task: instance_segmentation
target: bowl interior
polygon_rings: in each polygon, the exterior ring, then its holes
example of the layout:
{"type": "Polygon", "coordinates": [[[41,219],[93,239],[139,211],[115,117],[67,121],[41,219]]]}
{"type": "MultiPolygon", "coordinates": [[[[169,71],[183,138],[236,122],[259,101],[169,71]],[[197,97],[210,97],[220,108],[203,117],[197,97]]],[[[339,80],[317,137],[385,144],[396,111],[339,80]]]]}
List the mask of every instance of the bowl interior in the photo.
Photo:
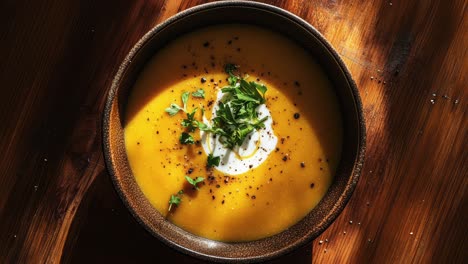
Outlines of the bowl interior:
{"type": "Polygon", "coordinates": [[[224,262],[235,261],[264,261],[289,252],[311,241],[327,228],[344,208],[356,185],[362,165],[365,146],[365,130],[361,102],[355,85],[349,73],[338,55],[323,37],[311,26],[299,18],[281,9],[263,4],[246,2],[220,2],[199,6],[182,12],[156,27],[144,36],[131,51],[121,66],[110,91],[105,109],[103,130],[104,140],[104,149],[107,166],[117,190],[125,204],[136,218],[148,231],[168,245],[187,254],[208,260],[224,262]],[[204,26],[226,23],[240,23],[256,25],[272,29],[295,41],[311,53],[324,69],[333,85],[340,103],[340,108],[343,119],[344,137],[342,152],[342,158],[332,184],[318,206],[299,222],[281,233],[261,240],[238,243],[224,243],[199,237],[185,231],[165,220],[143,195],[132,174],[126,155],[123,132],[124,112],[128,96],[139,73],[154,54],[169,41],[180,35],[204,26]]]}

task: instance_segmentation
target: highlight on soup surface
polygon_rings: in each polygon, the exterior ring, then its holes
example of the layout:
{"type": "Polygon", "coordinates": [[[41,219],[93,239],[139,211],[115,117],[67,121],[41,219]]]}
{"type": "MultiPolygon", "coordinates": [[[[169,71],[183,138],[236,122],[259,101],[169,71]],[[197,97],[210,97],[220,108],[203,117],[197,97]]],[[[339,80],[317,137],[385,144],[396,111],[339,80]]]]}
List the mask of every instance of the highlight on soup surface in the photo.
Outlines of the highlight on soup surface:
{"type": "Polygon", "coordinates": [[[218,241],[235,242],[256,240],[277,234],[298,222],[318,204],[329,188],[340,159],[342,144],[342,122],[337,99],[332,86],[322,69],[304,49],[278,33],[255,26],[230,24],[206,27],[181,36],[161,48],[148,63],[138,78],[132,91],[126,108],[124,135],[129,164],[139,186],[152,205],[171,222],[193,234],[218,241]]]}

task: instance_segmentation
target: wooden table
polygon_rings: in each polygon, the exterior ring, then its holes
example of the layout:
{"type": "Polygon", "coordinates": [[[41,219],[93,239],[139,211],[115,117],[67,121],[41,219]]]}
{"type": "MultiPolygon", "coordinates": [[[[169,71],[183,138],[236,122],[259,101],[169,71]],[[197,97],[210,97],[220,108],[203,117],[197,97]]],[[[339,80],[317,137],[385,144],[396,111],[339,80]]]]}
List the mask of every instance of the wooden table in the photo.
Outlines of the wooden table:
{"type": "MultiPolygon", "coordinates": [[[[177,12],[204,2],[173,0],[162,1],[124,0],[105,1],[83,0],[77,1],[47,0],[41,1],[5,0],[0,3],[0,154],[0,263],[79,263],[100,262],[131,263],[157,263],[167,258],[173,263],[192,263],[196,260],[173,251],[149,235],[130,215],[114,190],[103,161],[101,119],[105,98],[119,64],[135,42],[149,29],[177,12]]],[[[468,175],[467,129],[468,39],[467,1],[459,0],[448,1],[358,0],[276,1],[266,1],[289,10],[310,22],[331,42],[341,55],[355,78],[362,96],[368,132],[367,153],[363,174],[348,206],[331,227],[311,244],[274,263],[460,263],[468,261],[467,235],[468,217],[467,191],[468,175]]]]}

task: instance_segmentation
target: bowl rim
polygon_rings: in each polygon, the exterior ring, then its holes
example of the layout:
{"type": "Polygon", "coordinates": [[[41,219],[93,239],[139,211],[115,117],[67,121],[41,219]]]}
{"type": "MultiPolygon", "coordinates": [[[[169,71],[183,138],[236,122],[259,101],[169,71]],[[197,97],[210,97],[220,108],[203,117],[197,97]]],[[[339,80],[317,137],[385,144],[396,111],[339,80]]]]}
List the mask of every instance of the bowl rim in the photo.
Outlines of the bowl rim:
{"type": "Polygon", "coordinates": [[[105,163],[112,180],[113,184],[126,207],[137,221],[150,233],[171,248],[190,256],[205,260],[219,262],[255,262],[271,260],[277,257],[288,254],[313,240],[312,233],[297,241],[290,246],[281,249],[271,253],[257,255],[253,257],[239,258],[229,258],[206,254],[189,249],[163,237],[149,228],[145,221],[135,210],[130,204],[122,189],[121,182],[117,179],[110,145],[110,119],[113,103],[125,74],[133,59],[144,46],[155,35],[178,20],[196,13],[213,8],[228,7],[247,7],[265,10],[289,19],[301,26],[314,36],[327,50],[332,56],[343,73],[352,95],[358,123],[356,155],[350,175],[344,188],[339,197],[330,211],[326,216],[319,227],[317,233],[319,234],[326,230],[335,220],[341,213],[351,198],[359,179],[364,161],[366,146],[366,129],[362,103],[356,84],[346,66],[338,53],[319,31],[309,23],[300,17],[285,9],[268,4],[241,0],[227,0],[229,1],[212,2],[199,5],[189,8],[175,14],[152,28],[142,36],[126,55],[112,81],[111,87],[108,91],[103,113],[102,130],[103,146],[105,163]]]}

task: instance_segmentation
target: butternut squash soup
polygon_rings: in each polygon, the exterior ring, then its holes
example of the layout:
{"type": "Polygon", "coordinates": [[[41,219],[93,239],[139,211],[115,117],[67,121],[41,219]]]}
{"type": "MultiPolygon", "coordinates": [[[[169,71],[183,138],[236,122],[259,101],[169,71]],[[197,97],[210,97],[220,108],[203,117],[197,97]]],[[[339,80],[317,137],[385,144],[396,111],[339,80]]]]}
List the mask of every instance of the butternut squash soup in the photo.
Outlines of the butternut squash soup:
{"type": "Polygon", "coordinates": [[[138,184],[152,205],[171,222],[193,234],[215,240],[230,242],[256,240],[276,234],[298,222],[316,206],[329,188],[340,159],[342,143],[342,124],[337,97],[323,70],[303,48],[279,34],[260,27],[242,25],[218,25],[204,28],[179,37],[158,51],[142,71],[129,98],[125,116],[125,144],[129,163],[138,184]]]}

